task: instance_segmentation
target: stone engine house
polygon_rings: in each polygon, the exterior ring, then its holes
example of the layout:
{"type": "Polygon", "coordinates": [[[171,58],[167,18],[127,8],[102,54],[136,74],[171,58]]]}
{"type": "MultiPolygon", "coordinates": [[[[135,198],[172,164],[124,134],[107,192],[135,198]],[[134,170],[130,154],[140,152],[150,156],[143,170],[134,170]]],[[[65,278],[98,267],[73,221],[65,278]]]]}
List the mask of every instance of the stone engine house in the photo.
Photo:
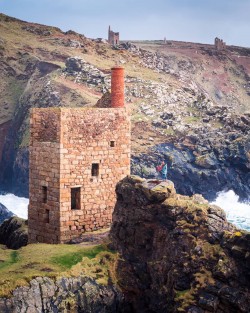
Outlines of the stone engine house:
{"type": "Polygon", "coordinates": [[[85,232],[108,227],[111,223],[113,210],[116,200],[115,189],[116,183],[130,173],[130,118],[129,109],[124,106],[124,68],[113,68],[111,79],[111,107],[107,108],[34,108],[31,112],[30,172],[30,201],[28,214],[29,242],[63,243],[85,232]]]}
{"type": "Polygon", "coordinates": [[[114,46],[119,44],[119,32],[115,32],[111,30],[110,26],[109,25],[108,34],[108,40],[109,44],[114,45],[114,46]]]}
{"type": "Polygon", "coordinates": [[[214,42],[215,48],[216,50],[221,51],[226,49],[226,44],[223,40],[218,38],[219,37],[216,37],[214,42]]]}

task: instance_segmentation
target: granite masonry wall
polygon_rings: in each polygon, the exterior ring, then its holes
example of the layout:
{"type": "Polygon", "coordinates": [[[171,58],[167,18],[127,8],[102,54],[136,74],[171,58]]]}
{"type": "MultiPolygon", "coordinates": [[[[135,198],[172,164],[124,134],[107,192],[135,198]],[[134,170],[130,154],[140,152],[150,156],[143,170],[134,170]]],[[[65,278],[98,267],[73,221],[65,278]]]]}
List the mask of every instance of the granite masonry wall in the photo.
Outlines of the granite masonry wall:
{"type": "Polygon", "coordinates": [[[30,174],[29,236],[29,242],[64,243],[84,232],[108,227],[111,222],[114,205],[116,200],[115,189],[116,183],[130,173],[130,115],[127,107],[121,108],[90,108],[70,109],[66,108],[32,109],[31,116],[30,174]]]}

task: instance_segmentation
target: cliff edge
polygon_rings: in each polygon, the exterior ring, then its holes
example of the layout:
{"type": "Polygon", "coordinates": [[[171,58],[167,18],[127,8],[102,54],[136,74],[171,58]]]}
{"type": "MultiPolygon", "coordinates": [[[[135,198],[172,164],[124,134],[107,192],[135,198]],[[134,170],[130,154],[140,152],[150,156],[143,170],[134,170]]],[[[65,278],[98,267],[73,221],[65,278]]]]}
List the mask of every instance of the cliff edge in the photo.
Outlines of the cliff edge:
{"type": "Polygon", "coordinates": [[[223,312],[249,312],[250,302],[250,234],[246,232],[237,230],[233,225],[227,222],[225,214],[219,207],[211,205],[199,195],[189,197],[176,194],[173,183],[169,181],[148,180],[142,179],[137,176],[131,176],[122,180],[117,186],[117,202],[114,212],[111,233],[112,242],[121,255],[117,267],[118,283],[127,299],[132,305],[134,312],[184,312],[188,313],[223,312]]]}
{"type": "MultiPolygon", "coordinates": [[[[30,280],[26,279],[25,286],[21,286],[12,291],[8,298],[4,297],[0,298],[0,311],[13,313],[30,312],[55,312],[132,313],[175,313],[179,312],[192,313],[207,313],[211,312],[222,313],[249,313],[250,303],[250,233],[238,229],[227,221],[224,211],[218,207],[210,204],[200,194],[189,197],[177,194],[172,181],[149,180],[143,179],[138,176],[128,176],[118,183],[116,188],[117,200],[113,215],[113,223],[110,233],[111,247],[117,251],[108,252],[101,250],[99,259],[91,252],[90,256],[82,251],[83,247],[75,245],[70,246],[60,245],[60,249],[66,249],[59,258],[63,263],[71,256],[80,254],[78,263],[73,262],[66,272],[60,272],[60,275],[51,273],[53,257],[47,255],[52,245],[46,245],[47,252],[43,258],[49,264],[41,269],[46,271],[42,277],[33,274],[30,280]]],[[[9,271],[15,269],[16,273],[20,273],[20,268],[27,268],[36,265],[35,255],[32,253],[32,264],[28,258],[28,267],[21,262],[26,254],[31,255],[29,247],[40,251],[41,245],[29,245],[20,250],[20,259],[13,268],[9,263],[9,271]]]]}

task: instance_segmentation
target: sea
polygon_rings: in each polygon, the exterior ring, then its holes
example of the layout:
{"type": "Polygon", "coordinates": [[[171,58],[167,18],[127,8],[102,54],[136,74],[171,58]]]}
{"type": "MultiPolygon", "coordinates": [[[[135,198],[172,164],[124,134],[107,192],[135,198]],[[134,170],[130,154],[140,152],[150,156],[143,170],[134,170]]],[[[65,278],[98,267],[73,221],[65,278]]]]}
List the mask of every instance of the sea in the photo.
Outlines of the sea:
{"type": "MultiPolygon", "coordinates": [[[[222,208],[225,212],[228,220],[239,228],[244,229],[250,231],[250,201],[242,202],[239,201],[239,197],[234,191],[231,190],[227,191],[222,191],[217,194],[216,200],[212,203],[222,208]]],[[[15,196],[14,194],[6,194],[4,195],[0,195],[0,202],[16,215],[27,220],[29,199],[15,196]]]]}
{"type": "Polygon", "coordinates": [[[225,211],[227,218],[227,220],[237,226],[238,228],[243,229],[250,231],[250,201],[240,202],[239,200],[239,196],[232,190],[228,190],[230,191],[223,191],[218,193],[216,200],[211,204],[214,204],[220,207],[225,211]]]}

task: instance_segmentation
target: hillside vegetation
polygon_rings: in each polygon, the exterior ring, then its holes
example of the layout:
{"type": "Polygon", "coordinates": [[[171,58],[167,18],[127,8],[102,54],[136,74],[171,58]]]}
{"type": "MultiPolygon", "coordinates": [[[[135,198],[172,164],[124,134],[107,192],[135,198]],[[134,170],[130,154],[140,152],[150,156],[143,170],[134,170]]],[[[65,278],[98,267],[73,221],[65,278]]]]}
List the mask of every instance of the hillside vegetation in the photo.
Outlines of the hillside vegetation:
{"type": "Polygon", "coordinates": [[[0,64],[3,74],[0,78],[1,99],[0,104],[0,130],[3,135],[0,139],[0,184],[2,189],[28,196],[29,108],[34,107],[67,106],[93,106],[110,88],[110,68],[115,65],[124,66],[126,74],[126,102],[132,109],[132,172],[147,177],[156,176],[155,166],[162,158],[173,166],[170,176],[174,181],[179,192],[187,194],[200,193],[211,199],[222,189],[234,189],[243,199],[249,196],[250,177],[249,172],[250,166],[249,139],[250,117],[250,49],[230,46],[224,51],[217,51],[213,45],[171,41],[141,41],[129,43],[123,42],[117,47],[112,47],[104,41],[90,39],[71,30],[63,32],[58,28],[20,21],[0,14],[0,64]]]}

